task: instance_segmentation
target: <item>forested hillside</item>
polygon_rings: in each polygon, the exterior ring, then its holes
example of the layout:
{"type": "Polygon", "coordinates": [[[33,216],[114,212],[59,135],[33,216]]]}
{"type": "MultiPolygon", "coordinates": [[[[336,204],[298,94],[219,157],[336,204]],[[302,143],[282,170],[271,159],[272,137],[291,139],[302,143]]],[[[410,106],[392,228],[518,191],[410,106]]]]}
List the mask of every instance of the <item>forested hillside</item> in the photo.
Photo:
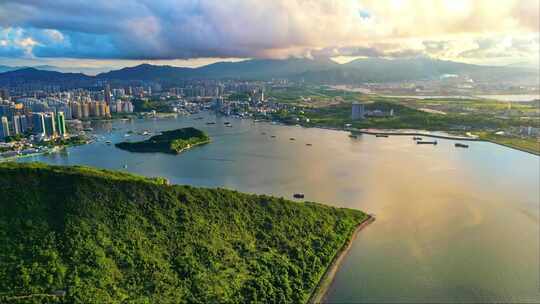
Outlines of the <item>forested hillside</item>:
{"type": "Polygon", "coordinates": [[[366,215],[360,211],[334,208],[314,203],[299,203],[273,197],[247,194],[221,189],[210,189],[168,185],[164,179],[150,179],[122,173],[82,167],[56,167],[39,164],[2,163],[0,169],[0,303],[239,303],[304,303],[335,254],[366,215]]]}

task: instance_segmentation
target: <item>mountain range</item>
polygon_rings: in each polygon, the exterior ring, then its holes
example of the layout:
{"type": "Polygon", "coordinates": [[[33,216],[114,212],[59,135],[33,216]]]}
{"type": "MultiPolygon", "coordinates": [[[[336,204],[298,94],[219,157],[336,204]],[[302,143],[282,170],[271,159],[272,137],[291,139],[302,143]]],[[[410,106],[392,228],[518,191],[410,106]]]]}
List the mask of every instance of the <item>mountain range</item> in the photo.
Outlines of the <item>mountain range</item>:
{"type": "Polygon", "coordinates": [[[268,80],[277,78],[318,83],[338,83],[391,82],[438,79],[442,76],[450,74],[468,76],[477,81],[523,80],[528,79],[536,82],[539,74],[537,70],[528,68],[508,66],[485,66],[433,59],[424,57],[420,58],[394,59],[372,58],[359,59],[343,64],[337,63],[329,59],[303,59],[295,58],[283,60],[258,59],[235,62],[220,62],[196,68],[165,66],[143,64],[102,73],[92,76],[80,73],[65,73],[35,68],[24,68],[0,73],[0,85],[11,85],[21,83],[35,82],[65,85],[76,85],[95,83],[99,81],[118,82],[133,82],[137,81],[171,83],[192,79],[229,79],[252,80],[268,80]]]}

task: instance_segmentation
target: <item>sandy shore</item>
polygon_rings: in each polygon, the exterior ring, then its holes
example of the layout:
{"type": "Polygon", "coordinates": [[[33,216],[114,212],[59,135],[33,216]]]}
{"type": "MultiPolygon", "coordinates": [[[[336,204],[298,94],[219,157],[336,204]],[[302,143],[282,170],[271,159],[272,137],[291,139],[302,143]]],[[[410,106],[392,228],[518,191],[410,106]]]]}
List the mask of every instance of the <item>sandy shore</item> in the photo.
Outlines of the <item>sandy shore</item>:
{"type": "Polygon", "coordinates": [[[346,241],[342,247],[336,254],[332,262],[329,266],[317,285],[308,302],[308,303],[312,304],[317,303],[323,303],[326,296],[328,290],[344,258],[348,253],[351,247],[353,242],[356,238],[358,233],[376,219],[370,215],[366,219],[357,226],[355,230],[352,234],[350,238],[346,241]]]}

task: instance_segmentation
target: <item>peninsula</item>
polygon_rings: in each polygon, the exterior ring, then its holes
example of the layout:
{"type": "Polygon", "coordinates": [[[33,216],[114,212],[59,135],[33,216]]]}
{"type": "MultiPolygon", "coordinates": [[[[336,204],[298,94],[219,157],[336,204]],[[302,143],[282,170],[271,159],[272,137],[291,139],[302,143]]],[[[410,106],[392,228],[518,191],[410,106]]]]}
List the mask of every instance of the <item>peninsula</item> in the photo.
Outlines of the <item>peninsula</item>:
{"type": "Polygon", "coordinates": [[[307,303],[324,275],[357,229],[370,216],[358,210],[331,207],[311,202],[293,202],[282,198],[241,193],[224,189],[210,189],[168,184],[164,178],[148,178],[125,173],[78,166],[73,167],[53,166],[37,163],[22,164],[7,162],[0,164],[0,188],[5,190],[0,202],[0,303],[27,301],[34,303],[151,303],[157,302],[194,303],[307,303]]]}
{"type": "Polygon", "coordinates": [[[210,137],[204,132],[192,127],[188,127],[174,130],[165,131],[146,140],[138,142],[125,142],[117,143],[115,146],[121,149],[133,152],[152,153],[159,152],[173,154],[178,154],[186,150],[202,144],[206,144],[210,142],[210,137]]]}

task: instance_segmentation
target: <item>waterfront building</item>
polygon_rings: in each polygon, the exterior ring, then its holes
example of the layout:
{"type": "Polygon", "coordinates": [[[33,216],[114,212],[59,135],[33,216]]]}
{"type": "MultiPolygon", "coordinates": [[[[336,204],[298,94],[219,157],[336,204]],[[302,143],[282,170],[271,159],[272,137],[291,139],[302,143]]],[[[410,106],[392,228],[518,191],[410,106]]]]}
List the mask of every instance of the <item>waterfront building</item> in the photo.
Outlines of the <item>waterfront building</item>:
{"type": "Polygon", "coordinates": [[[20,134],[22,133],[21,126],[21,120],[19,115],[14,115],[12,120],[13,128],[13,134],[16,135],[20,134]]]}
{"type": "Polygon", "coordinates": [[[27,132],[29,127],[28,120],[27,116],[25,115],[20,115],[19,117],[20,129],[22,133],[26,133],[27,132]]]}
{"type": "Polygon", "coordinates": [[[48,137],[53,137],[57,135],[55,117],[54,113],[47,113],[44,118],[45,128],[45,135],[48,137]]]}
{"type": "Polygon", "coordinates": [[[88,118],[90,115],[90,106],[88,102],[84,102],[82,105],[82,117],[80,118],[88,118]]]}
{"type": "Polygon", "coordinates": [[[71,106],[72,117],[75,118],[79,119],[83,117],[83,112],[81,103],[77,102],[73,102],[72,101],[71,106]]]}
{"type": "Polygon", "coordinates": [[[59,136],[64,137],[67,135],[66,128],[65,120],[65,116],[63,112],[58,112],[56,115],[56,122],[58,134],[59,136]]]}
{"type": "Polygon", "coordinates": [[[99,103],[100,108],[100,112],[101,116],[110,117],[110,111],[109,104],[105,102],[101,102],[99,103]]]}
{"type": "Polygon", "coordinates": [[[99,117],[100,115],[100,108],[97,102],[92,102],[89,104],[90,116],[95,117],[99,117]]]}
{"type": "Polygon", "coordinates": [[[365,105],[357,102],[354,102],[352,105],[352,111],[351,116],[352,120],[364,119],[365,115],[365,105]]]}
{"type": "Polygon", "coordinates": [[[9,124],[8,120],[6,116],[2,116],[0,119],[0,138],[4,138],[10,136],[9,124]]]}
{"type": "Polygon", "coordinates": [[[33,132],[34,134],[44,136],[45,134],[45,123],[44,114],[42,113],[33,113],[32,118],[33,128],[33,132]]]}

